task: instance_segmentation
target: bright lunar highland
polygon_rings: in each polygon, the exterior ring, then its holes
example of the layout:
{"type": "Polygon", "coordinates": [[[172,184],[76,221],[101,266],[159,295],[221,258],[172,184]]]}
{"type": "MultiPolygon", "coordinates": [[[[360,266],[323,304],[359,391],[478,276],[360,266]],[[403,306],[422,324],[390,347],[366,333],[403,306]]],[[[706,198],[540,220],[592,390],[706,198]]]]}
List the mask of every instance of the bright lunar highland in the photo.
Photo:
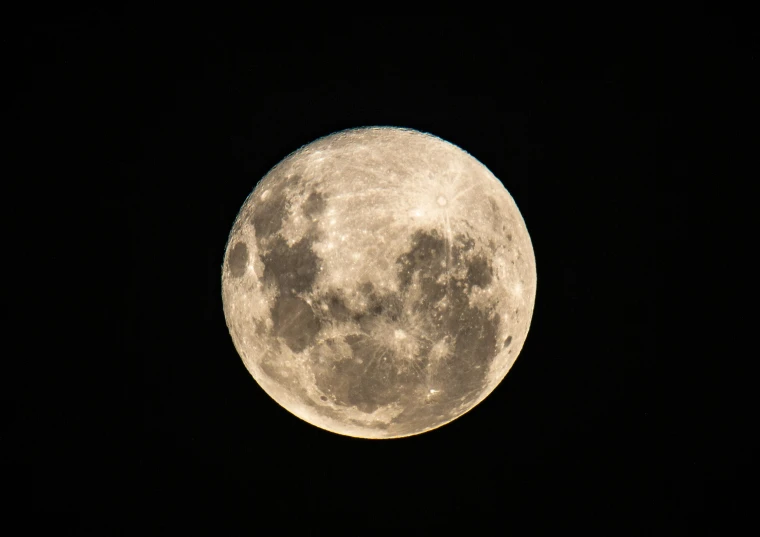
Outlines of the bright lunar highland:
{"type": "Polygon", "coordinates": [[[299,149],[280,162],[262,179],[243,204],[230,233],[222,269],[223,308],[232,340],[248,371],[269,396],[294,415],[318,427],[338,434],[366,438],[397,438],[433,430],[461,416],[485,399],[504,378],[524,345],[533,312],[536,289],[535,257],[526,225],[511,195],[486,167],[465,151],[435,136],[408,129],[373,126],[331,134],[299,149]]]}

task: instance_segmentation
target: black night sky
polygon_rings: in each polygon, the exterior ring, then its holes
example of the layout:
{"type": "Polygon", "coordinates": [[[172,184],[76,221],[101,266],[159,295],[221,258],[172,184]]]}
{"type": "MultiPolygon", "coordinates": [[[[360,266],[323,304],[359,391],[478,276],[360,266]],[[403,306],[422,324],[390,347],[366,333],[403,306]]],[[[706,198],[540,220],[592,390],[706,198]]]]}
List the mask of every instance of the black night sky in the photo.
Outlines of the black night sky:
{"type": "Polygon", "coordinates": [[[709,354],[679,342],[680,334],[699,335],[705,329],[691,324],[694,276],[679,267],[695,235],[705,233],[691,193],[706,168],[695,142],[705,130],[714,134],[713,154],[732,144],[732,131],[717,128],[731,108],[747,48],[731,17],[694,15],[690,19],[575,12],[539,20],[524,15],[303,17],[269,16],[252,9],[244,13],[68,13],[27,16],[3,41],[11,53],[8,108],[13,134],[11,157],[23,161],[5,181],[13,224],[7,229],[23,254],[9,256],[23,279],[10,293],[25,295],[14,315],[19,345],[6,357],[3,465],[4,508],[27,522],[50,524],[64,534],[130,535],[187,531],[273,535],[351,534],[526,535],[571,530],[603,535],[668,535],[719,534],[743,512],[736,501],[747,449],[740,441],[741,420],[729,411],[733,377],[708,368],[709,354]],[[292,150],[334,131],[367,125],[403,126],[432,133],[469,151],[501,180],[517,202],[531,234],[539,274],[536,306],[526,346],[506,379],[484,402],[458,420],[427,434],[400,440],[370,441],[332,435],[297,419],[272,401],[247,373],[232,344],[222,311],[220,273],[226,239],[238,210],[259,179],[292,150]]]}

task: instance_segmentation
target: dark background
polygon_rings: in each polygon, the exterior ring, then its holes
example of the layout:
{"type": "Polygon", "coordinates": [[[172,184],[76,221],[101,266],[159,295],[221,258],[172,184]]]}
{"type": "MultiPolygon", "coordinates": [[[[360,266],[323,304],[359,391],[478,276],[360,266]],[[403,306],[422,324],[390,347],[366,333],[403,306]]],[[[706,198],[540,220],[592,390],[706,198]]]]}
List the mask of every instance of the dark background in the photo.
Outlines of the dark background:
{"type": "Polygon", "coordinates": [[[724,156],[748,148],[731,126],[741,122],[738,102],[756,57],[733,17],[708,12],[676,15],[570,11],[537,18],[523,14],[326,16],[264,15],[253,10],[243,13],[44,12],[9,21],[6,37],[10,165],[5,188],[13,268],[19,271],[8,292],[18,297],[4,378],[3,473],[7,512],[75,534],[135,534],[206,529],[224,534],[231,528],[268,535],[377,532],[481,535],[487,532],[530,534],[561,528],[616,535],[721,534],[744,515],[740,500],[749,449],[741,438],[749,426],[736,410],[745,394],[735,387],[739,366],[713,367],[714,355],[696,341],[717,338],[715,326],[696,322],[694,313],[711,295],[695,274],[701,260],[716,255],[709,216],[696,208],[695,196],[721,180],[704,179],[724,156]],[[404,126],[436,134],[470,152],[502,180],[523,213],[537,254],[538,292],[529,338],[509,376],[485,401],[461,418],[435,431],[403,440],[367,441],[327,433],[290,415],[257,387],[234,349],[221,308],[220,273],[227,236],[243,200],[272,166],[301,145],[341,129],[368,125],[404,126]]]}

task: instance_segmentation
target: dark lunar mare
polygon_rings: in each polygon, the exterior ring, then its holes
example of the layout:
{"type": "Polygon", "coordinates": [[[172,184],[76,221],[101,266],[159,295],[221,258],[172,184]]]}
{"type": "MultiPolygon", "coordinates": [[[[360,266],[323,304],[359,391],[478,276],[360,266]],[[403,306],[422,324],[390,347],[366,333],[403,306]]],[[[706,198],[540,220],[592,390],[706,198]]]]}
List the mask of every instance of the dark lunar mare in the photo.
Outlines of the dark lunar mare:
{"type": "Polygon", "coordinates": [[[280,296],[289,296],[306,293],[311,290],[319,269],[321,261],[313,249],[314,240],[309,238],[303,238],[291,246],[281,235],[270,241],[271,245],[261,257],[264,266],[263,281],[265,285],[274,286],[278,289],[280,296]]]}
{"type": "Polygon", "coordinates": [[[448,336],[454,336],[454,350],[437,369],[440,373],[437,378],[443,397],[439,399],[435,398],[427,405],[411,404],[392,421],[395,434],[413,433],[422,424],[439,423],[442,416],[453,418],[450,413],[458,403],[468,404],[478,397],[487,381],[490,364],[497,354],[497,335],[501,316],[469,306],[469,295],[473,285],[484,287],[491,283],[493,272],[490,260],[482,255],[467,255],[474,247],[474,241],[463,235],[457,235],[448,253],[446,242],[436,230],[419,230],[413,236],[411,249],[397,259],[402,292],[406,292],[416,273],[424,295],[418,306],[427,310],[445,296],[447,300],[447,308],[432,308],[431,339],[438,340],[448,336]],[[462,267],[466,268],[466,276],[460,279],[455,276],[462,267]],[[441,265],[448,263],[449,255],[453,266],[448,268],[441,265]]]}
{"type": "MultiPolygon", "coordinates": [[[[263,248],[266,240],[276,234],[281,230],[290,205],[288,198],[288,193],[283,182],[271,188],[268,197],[259,200],[255,205],[251,219],[254,229],[259,247],[263,248]]],[[[298,177],[294,177],[288,180],[298,181],[298,177]]]]}
{"type": "MultiPolygon", "coordinates": [[[[280,337],[293,352],[301,352],[312,344],[321,327],[320,320],[309,303],[300,296],[310,293],[321,265],[321,260],[312,248],[317,238],[316,225],[312,225],[308,233],[300,240],[292,245],[288,245],[287,240],[279,233],[283,225],[286,201],[284,189],[273,189],[268,198],[259,204],[254,210],[252,221],[255,227],[256,237],[262,251],[260,258],[264,266],[262,281],[265,285],[276,289],[276,298],[271,310],[271,316],[273,327],[270,335],[276,338],[280,337]]],[[[307,198],[303,207],[305,213],[315,218],[324,210],[325,202],[321,193],[313,192],[307,198]]]]}
{"type": "Polygon", "coordinates": [[[317,300],[316,312],[324,311],[320,306],[327,305],[327,312],[323,313],[322,323],[342,324],[348,322],[360,327],[361,333],[347,335],[342,341],[347,345],[350,356],[343,360],[338,359],[337,348],[333,341],[328,341],[327,347],[317,349],[317,359],[312,365],[317,387],[324,393],[329,394],[332,401],[341,406],[354,407],[369,414],[381,406],[390,404],[399,400],[399,387],[408,386],[418,382],[418,373],[398,367],[394,350],[390,348],[385,340],[378,336],[378,328],[383,322],[393,324],[401,319],[403,302],[397,293],[377,294],[370,283],[359,286],[368,306],[361,311],[350,310],[340,292],[332,290],[317,300]],[[319,360],[322,352],[325,359],[319,360]]]}
{"type": "Polygon", "coordinates": [[[228,257],[228,261],[230,273],[233,277],[240,278],[245,274],[246,267],[249,257],[247,246],[245,242],[237,242],[232,248],[228,257]]]}

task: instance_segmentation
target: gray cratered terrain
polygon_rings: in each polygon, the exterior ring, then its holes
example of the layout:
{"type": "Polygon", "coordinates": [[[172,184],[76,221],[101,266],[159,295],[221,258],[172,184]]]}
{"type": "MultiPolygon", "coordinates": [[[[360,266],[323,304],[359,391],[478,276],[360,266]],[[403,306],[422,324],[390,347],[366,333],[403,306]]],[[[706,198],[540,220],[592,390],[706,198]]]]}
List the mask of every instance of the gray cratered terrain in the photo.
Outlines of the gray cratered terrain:
{"type": "Polygon", "coordinates": [[[320,139],[288,156],[262,179],[240,209],[229,237],[222,272],[224,313],[235,346],[254,379],[279,405],[311,424],[339,434],[367,438],[392,438],[419,434],[453,421],[483,400],[504,378],[525,343],[533,310],[536,288],[535,258],[526,226],[510,194],[485,166],[459,148],[432,135],[398,128],[364,128],[340,132],[320,139]]]}

